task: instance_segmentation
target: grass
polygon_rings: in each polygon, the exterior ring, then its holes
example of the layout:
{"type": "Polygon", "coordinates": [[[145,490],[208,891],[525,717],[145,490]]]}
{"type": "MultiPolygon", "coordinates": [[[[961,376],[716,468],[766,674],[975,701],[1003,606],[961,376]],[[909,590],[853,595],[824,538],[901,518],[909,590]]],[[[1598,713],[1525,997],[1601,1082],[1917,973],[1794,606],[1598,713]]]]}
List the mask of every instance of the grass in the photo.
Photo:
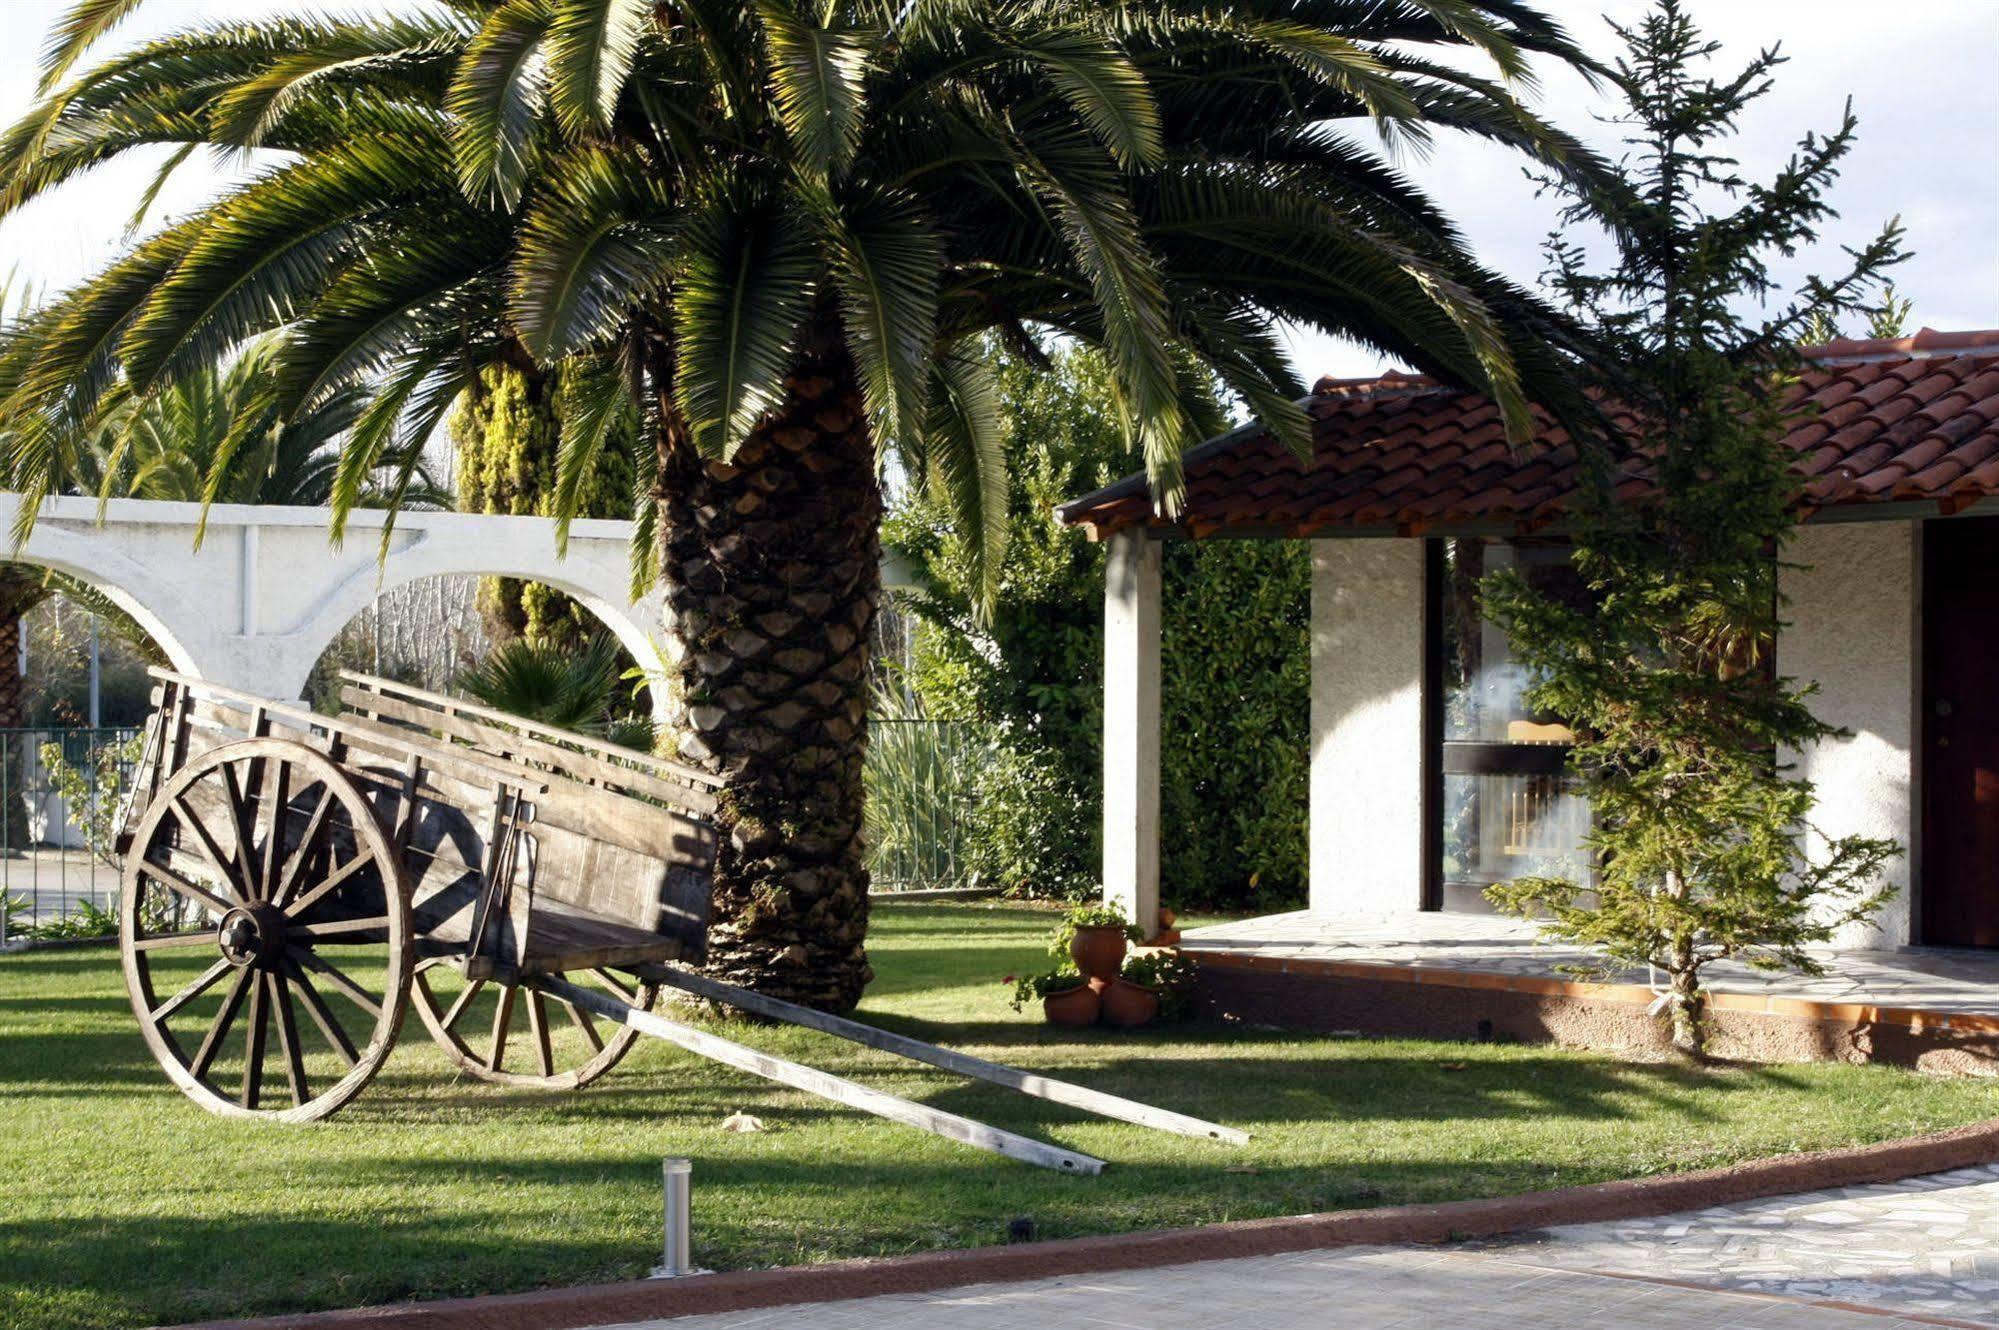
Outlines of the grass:
{"type": "Polygon", "coordinates": [[[0,1323],[21,1330],[158,1323],[616,1279],[642,1274],[656,1256],[660,1156],[683,1153],[695,1159],[695,1259],[729,1269],[1000,1242],[1011,1218],[1030,1214],[1045,1238],[1350,1207],[1474,1197],[1706,1166],[1773,1153],[1873,1141],[1990,1116],[1990,1087],[1882,1068],[1823,1065],[1699,1071],[1538,1047],[1324,1039],[1234,1028],[1185,1026],[1140,1035],[1058,1034],[1008,1010],[1001,976],[1035,965],[1051,916],[1018,907],[899,905],[878,910],[866,1017],[888,1027],[1250,1129],[1256,1139],[1241,1150],[1105,1122],[798,1030],[731,1024],[734,1038],[1112,1161],[1097,1179],[1052,1174],[842,1109],[646,1041],[603,1082],[559,1096],[494,1088],[457,1078],[414,1021],[376,1084],[330,1123],[301,1128],[215,1120],[172,1091],[136,1034],[111,950],[51,951],[0,958],[0,1323]],[[737,1108],[764,1118],[765,1134],[724,1134],[717,1124],[737,1108]]]}

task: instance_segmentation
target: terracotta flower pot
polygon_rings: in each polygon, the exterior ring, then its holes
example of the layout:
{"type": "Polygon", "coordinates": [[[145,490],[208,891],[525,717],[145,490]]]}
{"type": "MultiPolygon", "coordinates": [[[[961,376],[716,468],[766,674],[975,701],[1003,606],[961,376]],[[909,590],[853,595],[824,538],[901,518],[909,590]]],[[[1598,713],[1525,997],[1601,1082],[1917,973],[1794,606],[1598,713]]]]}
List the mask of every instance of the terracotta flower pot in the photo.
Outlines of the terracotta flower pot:
{"type": "Polygon", "coordinates": [[[1084,1028],[1095,1024],[1098,1019],[1101,1002],[1098,994],[1087,983],[1072,989],[1043,997],[1044,1016],[1049,1024],[1067,1028],[1084,1028]]]}
{"type": "Polygon", "coordinates": [[[1081,972],[1094,978],[1114,978],[1121,970],[1128,946],[1127,934],[1122,927],[1111,925],[1077,927],[1070,945],[1070,955],[1081,972]]]}
{"type": "Polygon", "coordinates": [[[1143,1026],[1156,1018],[1160,1009],[1159,994],[1151,988],[1120,978],[1111,982],[1103,991],[1101,997],[1102,1018],[1107,1024],[1124,1028],[1143,1026]]]}

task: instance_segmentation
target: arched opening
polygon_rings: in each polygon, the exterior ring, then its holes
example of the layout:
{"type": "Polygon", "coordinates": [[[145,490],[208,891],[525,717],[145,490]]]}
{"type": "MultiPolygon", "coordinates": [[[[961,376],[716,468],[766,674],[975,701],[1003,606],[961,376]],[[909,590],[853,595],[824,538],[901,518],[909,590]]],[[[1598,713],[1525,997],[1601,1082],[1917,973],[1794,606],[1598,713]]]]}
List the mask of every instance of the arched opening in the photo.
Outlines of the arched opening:
{"type": "Polygon", "coordinates": [[[330,634],[303,681],[302,697],[317,710],[336,713],[341,707],[342,671],[374,674],[432,690],[464,696],[547,723],[601,735],[632,746],[649,747],[665,708],[656,637],[642,629],[635,612],[616,608],[578,585],[450,572],[379,583],[330,634]]]}
{"type": "Polygon", "coordinates": [[[94,936],[113,930],[119,875],[110,849],[115,820],[137,759],[140,732],[150,708],[150,665],[187,666],[190,662],[153,615],[128,591],[52,561],[0,561],[0,897],[5,899],[5,935],[94,936]]]}

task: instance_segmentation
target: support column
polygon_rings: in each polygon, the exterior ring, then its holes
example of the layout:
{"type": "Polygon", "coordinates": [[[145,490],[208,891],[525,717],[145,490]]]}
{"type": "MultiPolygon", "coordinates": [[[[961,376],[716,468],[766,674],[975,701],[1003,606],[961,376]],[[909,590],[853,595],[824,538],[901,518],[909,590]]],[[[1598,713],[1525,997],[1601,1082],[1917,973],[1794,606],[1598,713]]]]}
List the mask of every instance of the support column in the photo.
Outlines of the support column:
{"type": "Polygon", "coordinates": [[[1862,835],[1895,839],[1909,851],[1883,873],[1899,892],[1871,921],[1846,926],[1833,941],[1840,948],[1895,948],[1915,942],[1915,883],[1912,872],[1920,826],[1919,793],[1921,525],[1912,521],[1804,526],[1785,553],[1794,565],[1779,572],[1788,621],[1778,637],[1776,660],[1779,673],[1819,685],[1810,705],[1816,716],[1851,732],[1783,757],[1816,786],[1807,852],[1822,855],[1825,836],[1862,835]]]}
{"type": "Polygon", "coordinates": [[[1313,912],[1360,914],[1415,910],[1421,907],[1425,829],[1422,822],[1424,761],[1423,719],[1425,548],[1422,539],[1358,538],[1317,540],[1313,552],[1311,669],[1310,868],[1309,905],[1313,912]]]}
{"type": "Polygon", "coordinates": [[[1104,703],[1103,875],[1105,903],[1122,905],[1128,917],[1150,937],[1157,933],[1159,900],[1160,698],[1160,615],[1161,549],[1143,528],[1125,528],[1108,537],[1105,603],[1104,703]]]}

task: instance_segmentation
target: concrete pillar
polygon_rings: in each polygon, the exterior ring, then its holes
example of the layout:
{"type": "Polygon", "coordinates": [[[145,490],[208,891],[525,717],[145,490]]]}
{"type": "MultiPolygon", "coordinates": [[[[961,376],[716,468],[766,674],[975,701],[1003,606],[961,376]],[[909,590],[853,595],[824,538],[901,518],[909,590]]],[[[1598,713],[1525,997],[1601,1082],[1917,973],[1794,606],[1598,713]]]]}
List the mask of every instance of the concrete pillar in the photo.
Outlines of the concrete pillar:
{"type": "Polygon", "coordinates": [[[1108,537],[1105,599],[1103,855],[1104,900],[1122,906],[1128,917],[1151,937],[1157,930],[1159,899],[1160,698],[1160,614],[1161,550],[1143,528],[1126,528],[1108,537]]]}
{"type": "Polygon", "coordinates": [[[1370,538],[1316,540],[1313,551],[1310,721],[1312,738],[1309,827],[1311,911],[1338,914],[1374,914],[1420,908],[1423,877],[1423,721],[1425,546],[1419,539],[1370,538]]]}
{"type": "MultiPolygon", "coordinates": [[[[1801,528],[1785,555],[1800,568],[1782,571],[1780,583],[1788,602],[1776,657],[1780,673],[1820,687],[1810,704],[1818,718],[1851,731],[1851,737],[1825,741],[1804,752],[1783,755],[1816,787],[1815,828],[1826,836],[1862,835],[1895,839],[1909,852],[1886,870],[1900,892],[1869,924],[1847,926],[1834,941],[1840,948],[1892,948],[1914,943],[1913,865],[1919,828],[1921,523],[1899,522],[1826,524],[1801,528]]],[[[1809,853],[1822,853],[1823,841],[1817,833],[1807,839],[1809,853]]]]}

